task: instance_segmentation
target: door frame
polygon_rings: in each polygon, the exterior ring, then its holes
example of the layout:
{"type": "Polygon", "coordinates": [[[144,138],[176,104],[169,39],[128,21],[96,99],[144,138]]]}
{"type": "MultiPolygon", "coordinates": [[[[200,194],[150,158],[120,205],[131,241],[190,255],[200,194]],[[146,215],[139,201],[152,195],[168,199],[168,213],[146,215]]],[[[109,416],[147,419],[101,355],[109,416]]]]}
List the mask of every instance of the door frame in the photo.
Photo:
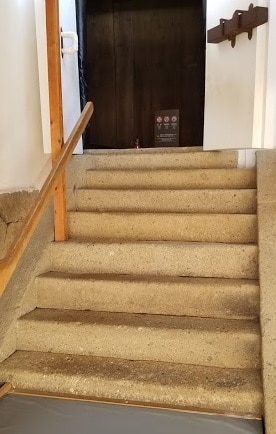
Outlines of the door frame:
{"type": "MultiPolygon", "coordinates": [[[[77,96],[77,100],[78,107],[74,104],[72,110],[64,102],[62,96],[62,76],[65,80],[68,75],[70,84],[74,78],[74,74],[78,74],[78,64],[75,71],[72,70],[73,65],[69,63],[70,58],[66,57],[71,55],[65,54],[63,60],[61,57],[61,50],[60,19],[59,15],[60,9],[60,0],[34,0],[35,11],[37,49],[39,79],[43,145],[44,153],[54,153],[50,143],[62,142],[64,134],[66,140],[81,113],[80,102],[80,97],[77,96]],[[56,37],[51,41],[47,40],[48,29],[53,26],[58,26],[56,37]],[[47,21],[47,12],[50,7],[58,11],[58,16],[54,17],[53,11],[47,21]],[[53,140],[53,124],[57,136],[53,140]],[[56,20],[55,24],[52,20],[56,20]]],[[[83,154],[82,140],[81,138],[74,153],[83,154]]],[[[76,96],[79,90],[79,79],[76,84],[78,88],[74,90],[76,96]]],[[[50,33],[54,34],[53,28],[50,33]]],[[[73,29],[63,29],[68,31],[73,29]]]]}

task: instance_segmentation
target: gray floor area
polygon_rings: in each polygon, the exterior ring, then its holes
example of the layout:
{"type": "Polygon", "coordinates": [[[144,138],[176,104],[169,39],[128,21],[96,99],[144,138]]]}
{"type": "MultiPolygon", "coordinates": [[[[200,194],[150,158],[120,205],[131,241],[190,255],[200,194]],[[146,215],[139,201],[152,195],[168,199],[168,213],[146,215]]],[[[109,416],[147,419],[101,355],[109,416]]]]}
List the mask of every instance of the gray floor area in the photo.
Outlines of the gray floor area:
{"type": "Polygon", "coordinates": [[[259,434],[263,433],[261,421],[256,421],[185,413],[181,412],[146,409],[76,401],[72,401],[16,396],[9,395],[0,401],[0,434],[50,434],[54,433],[65,434],[165,434],[239,434],[255,433],[259,434]]]}

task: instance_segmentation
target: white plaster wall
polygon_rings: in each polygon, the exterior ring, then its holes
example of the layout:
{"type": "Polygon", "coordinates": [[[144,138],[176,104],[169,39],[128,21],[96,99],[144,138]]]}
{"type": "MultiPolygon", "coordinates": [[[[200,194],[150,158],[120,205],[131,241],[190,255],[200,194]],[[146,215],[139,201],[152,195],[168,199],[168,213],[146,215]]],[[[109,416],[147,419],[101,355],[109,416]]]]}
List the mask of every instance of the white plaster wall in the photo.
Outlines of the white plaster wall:
{"type": "MultiPolygon", "coordinates": [[[[254,30],[252,41],[248,40],[247,34],[238,35],[236,42],[236,47],[232,48],[230,42],[226,41],[219,44],[207,44],[206,51],[206,89],[205,112],[204,143],[204,149],[245,149],[263,147],[265,108],[265,101],[267,53],[267,45],[268,23],[254,30]]],[[[219,18],[231,18],[235,9],[248,9],[249,4],[248,0],[207,0],[207,30],[219,24],[219,18]]],[[[253,5],[267,6],[270,0],[260,0],[253,5]]]]}
{"type": "Polygon", "coordinates": [[[268,43],[267,66],[266,96],[265,117],[264,147],[264,148],[269,149],[276,148],[276,57],[275,53],[276,47],[275,48],[276,38],[276,0],[270,0],[269,13],[269,20],[268,43]]]}
{"type": "Polygon", "coordinates": [[[34,0],[35,10],[36,35],[37,43],[38,68],[39,74],[40,100],[41,105],[42,125],[43,144],[43,148],[45,153],[51,153],[51,138],[50,115],[49,90],[48,77],[48,67],[47,44],[46,14],[46,9],[45,0],[34,0]]]}
{"type": "Polygon", "coordinates": [[[0,75],[0,93],[1,97],[0,110],[0,191],[6,191],[36,188],[41,181],[41,174],[49,161],[49,156],[45,155],[43,151],[39,89],[36,38],[35,25],[34,0],[0,0],[0,7],[1,66],[0,75]]]}

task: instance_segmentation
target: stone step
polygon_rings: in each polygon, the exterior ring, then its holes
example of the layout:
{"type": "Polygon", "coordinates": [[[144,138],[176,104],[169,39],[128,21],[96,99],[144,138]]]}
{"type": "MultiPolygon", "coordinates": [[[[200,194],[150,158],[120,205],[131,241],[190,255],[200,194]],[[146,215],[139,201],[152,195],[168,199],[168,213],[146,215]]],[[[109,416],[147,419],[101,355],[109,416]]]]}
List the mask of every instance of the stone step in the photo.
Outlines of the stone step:
{"type": "Polygon", "coordinates": [[[239,189],[256,188],[256,169],[203,169],[185,170],[181,169],[165,170],[134,170],[91,170],[87,171],[87,188],[105,189],[112,188],[135,188],[139,189],[148,188],[173,189],[239,189]]]}
{"type": "Polygon", "coordinates": [[[177,149],[168,152],[159,149],[158,152],[151,152],[147,150],[141,149],[140,150],[122,151],[95,152],[91,156],[91,168],[102,169],[150,169],[171,169],[175,168],[186,169],[211,168],[233,168],[237,167],[238,159],[238,154],[236,151],[222,152],[189,152],[177,149]]]}
{"type": "Polygon", "coordinates": [[[177,408],[198,411],[232,414],[248,417],[263,417],[263,400],[261,378],[259,370],[226,369],[178,364],[101,358],[88,356],[19,351],[0,365],[0,377],[2,381],[9,381],[18,390],[24,390],[51,393],[58,395],[64,394],[75,398],[79,397],[135,404],[177,408]]]}
{"type": "Polygon", "coordinates": [[[256,189],[230,190],[181,190],[125,189],[78,189],[76,192],[76,206],[78,211],[98,211],[103,212],[116,211],[123,212],[127,211],[132,212],[172,212],[195,213],[234,214],[255,214],[257,206],[256,203],[256,189]]]}
{"type": "Polygon", "coordinates": [[[258,279],[258,249],[256,245],[246,244],[190,243],[169,241],[165,242],[99,242],[81,242],[76,240],[64,242],[52,242],[48,249],[49,264],[50,270],[77,273],[102,273],[157,276],[212,277],[246,279],[258,279]]]}
{"type": "Polygon", "coordinates": [[[38,308],[44,308],[103,311],[149,314],[172,315],[237,319],[257,319],[259,315],[259,286],[257,281],[226,279],[211,279],[168,277],[154,277],[115,275],[105,274],[99,275],[50,272],[36,278],[35,284],[38,297],[38,308]]]}
{"type": "Polygon", "coordinates": [[[17,330],[17,350],[90,355],[101,357],[119,358],[131,360],[147,360],[229,368],[260,368],[260,334],[259,327],[254,321],[183,317],[177,316],[151,315],[107,312],[37,309],[19,319],[17,330]]]}
{"type": "Polygon", "coordinates": [[[151,240],[156,241],[160,240],[179,241],[192,241],[207,242],[230,243],[257,243],[257,215],[227,214],[194,214],[172,213],[128,213],[72,212],[68,214],[68,230],[70,238],[81,238],[99,240],[151,240]]]}

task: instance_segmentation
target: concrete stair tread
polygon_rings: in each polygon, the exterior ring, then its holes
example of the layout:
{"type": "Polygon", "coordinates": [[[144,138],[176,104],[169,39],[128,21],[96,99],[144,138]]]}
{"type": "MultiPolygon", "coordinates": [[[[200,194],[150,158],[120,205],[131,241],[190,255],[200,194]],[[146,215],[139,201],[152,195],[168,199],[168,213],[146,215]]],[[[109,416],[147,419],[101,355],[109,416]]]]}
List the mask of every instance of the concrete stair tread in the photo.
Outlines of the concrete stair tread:
{"type": "Polygon", "coordinates": [[[235,189],[233,188],[217,188],[213,189],[209,188],[200,189],[180,188],[164,188],[160,187],[156,188],[148,187],[141,187],[143,188],[126,186],[118,187],[112,187],[102,188],[85,186],[81,188],[77,189],[77,192],[86,191],[98,191],[103,192],[108,191],[129,192],[127,191],[134,192],[153,192],[153,194],[157,192],[167,192],[171,193],[176,192],[190,193],[193,194],[198,193],[198,195],[208,195],[208,194],[212,195],[222,193],[227,193],[235,195],[236,194],[246,192],[251,192],[256,194],[257,192],[256,188],[246,188],[248,189],[240,188],[235,189]]]}
{"type": "Polygon", "coordinates": [[[260,371],[253,369],[225,369],[157,362],[136,361],[86,356],[17,351],[14,355],[1,364],[1,379],[12,383],[16,389],[58,394],[66,394],[77,397],[89,397],[93,399],[120,401],[168,407],[188,408],[197,410],[257,417],[261,417],[263,413],[263,401],[260,371]]]}
{"type": "Polygon", "coordinates": [[[62,279],[75,280],[77,284],[81,280],[89,281],[88,280],[96,281],[94,280],[133,282],[133,281],[142,282],[156,282],[161,284],[164,283],[175,283],[179,284],[184,283],[198,285],[212,285],[213,287],[220,286],[225,286],[227,287],[235,285],[241,286],[251,284],[259,288],[258,280],[238,279],[203,278],[197,277],[167,276],[155,276],[135,275],[104,273],[75,273],[55,271],[49,271],[38,276],[35,280],[44,279],[62,279]]]}
{"type": "Polygon", "coordinates": [[[45,308],[92,310],[137,313],[141,313],[211,317],[215,318],[250,319],[259,318],[259,286],[256,280],[210,278],[189,278],[181,277],[129,275],[54,272],[50,272],[37,277],[35,283],[38,293],[38,307],[45,308]]]}
{"type": "Polygon", "coordinates": [[[107,312],[81,311],[46,309],[37,309],[18,320],[17,332],[17,350],[58,352],[74,354],[92,355],[102,357],[111,357],[135,360],[151,360],[176,363],[194,364],[204,366],[213,366],[231,368],[257,368],[260,364],[260,335],[258,323],[254,321],[188,317],[161,315],[153,315],[107,312]]]}
{"type": "MultiPolygon", "coordinates": [[[[203,152],[203,146],[183,147],[172,147],[168,148],[151,146],[153,147],[141,148],[129,148],[119,149],[115,148],[105,149],[85,149],[84,154],[87,155],[92,155],[97,156],[101,155],[106,156],[135,154],[139,155],[144,154],[150,155],[163,154],[169,154],[173,153],[177,154],[181,154],[185,153],[194,154],[199,152],[203,152]]],[[[205,154],[213,154],[215,151],[206,151],[205,154]]],[[[229,154],[233,155],[233,151],[223,151],[229,154]]]]}
{"type": "Polygon", "coordinates": [[[146,151],[142,149],[135,150],[134,149],[121,152],[116,150],[104,152],[94,152],[87,156],[87,157],[91,159],[91,168],[105,168],[135,168],[140,167],[152,169],[157,168],[210,168],[237,167],[238,159],[238,155],[237,151],[221,152],[199,152],[199,150],[190,152],[185,149],[167,151],[162,149],[146,151]]]}
{"type": "Polygon", "coordinates": [[[257,248],[257,243],[255,242],[242,243],[236,242],[238,243],[212,242],[195,241],[169,240],[134,240],[121,238],[107,239],[98,238],[94,237],[89,237],[86,236],[82,237],[75,237],[69,238],[68,242],[79,244],[94,245],[103,245],[107,246],[114,245],[123,245],[121,244],[130,245],[136,243],[142,245],[142,243],[147,243],[148,246],[151,243],[169,243],[167,247],[179,246],[178,242],[185,247],[197,248],[196,247],[204,248],[204,246],[211,247],[221,246],[223,248],[232,246],[236,246],[238,248],[254,247],[257,248]]]}
{"type": "Polygon", "coordinates": [[[212,247],[225,248],[225,247],[234,250],[238,248],[245,248],[257,247],[257,243],[240,243],[236,244],[228,243],[204,242],[179,241],[169,240],[153,241],[155,240],[144,240],[138,241],[119,239],[115,241],[111,240],[106,240],[102,241],[90,239],[80,239],[76,238],[65,241],[55,241],[51,243],[51,246],[81,244],[89,246],[93,244],[121,246],[122,244],[129,245],[131,244],[136,245],[155,246],[153,245],[166,246],[175,246],[197,248],[204,248],[204,246],[212,247]]]}
{"type": "Polygon", "coordinates": [[[126,240],[163,240],[213,242],[246,243],[257,242],[257,216],[250,214],[205,214],[153,212],[149,213],[143,212],[99,212],[75,211],[68,213],[68,229],[70,238],[76,238],[104,240],[113,240],[117,239],[126,240]]]}
{"type": "Polygon", "coordinates": [[[52,309],[36,309],[20,318],[19,322],[25,321],[46,322],[55,322],[97,325],[104,325],[118,327],[129,327],[141,330],[148,328],[154,329],[156,328],[188,330],[198,333],[205,331],[229,334],[235,333],[242,334],[248,334],[259,335],[260,331],[258,322],[247,320],[238,320],[220,319],[206,318],[184,317],[177,316],[140,314],[108,312],[86,311],[60,310],[52,309]]]}
{"type": "Polygon", "coordinates": [[[251,279],[256,279],[258,275],[258,247],[253,244],[202,243],[198,242],[162,241],[115,241],[96,242],[80,240],[71,240],[67,241],[51,243],[48,249],[48,253],[50,260],[50,270],[57,271],[101,273],[159,275],[194,277],[242,278],[251,279]]]}
{"type": "Polygon", "coordinates": [[[76,209],[84,211],[133,211],[142,210],[148,212],[172,212],[230,214],[256,214],[256,189],[185,189],[181,188],[177,189],[147,188],[140,189],[136,188],[82,188],[76,190],[76,209]]]}
{"type": "Polygon", "coordinates": [[[237,189],[241,188],[245,189],[252,188],[256,188],[256,169],[226,169],[222,168],[214,169],[150,169],[139,168],[137,169],[119,169],[115,170],[109,169],[104,170],[98,169],[91,169],[86,172],[86,185],[90,188],[124,188],[125,185],[131,188],[151,188],[156,189],[160,188],[164,189],[168,188],[207,189],[205,188],[217,189],[224,188],[237,189]]]}
{"type": "Polygon", "coordinates": [[[161,216],[165,218],[172,216],[187,217],[191,217],[200,219],[205,218],[209,218],[209,217],[213,219],[223,217],[227,217],[232,220],[242,218],[255,219],[258,217],[249,213],[237,214],[213,213],[209,213],[195,214],[191,212],[175,212],[159,211],[161,212],[140,210],[134,211],[129,210],[121,211],[96,211],[70,210],[67,214],[85,214],[89,215],[116,216],[134,216],[145,215],[150,217],[161,216]]]}
{"type": "Polygon", "coordinates": [[[240,173],[247,174],[255,174],[257,169],[253,168],[197,168],[193,169],[185,168],[182,169],[176,168],[167,169],[169,168],[161,168],[149,169],[141,167],[142,168],[122,169],[124,168],[112,169],[108,168],[104,169],[87,169],[87,173],[96,173],[100,174],[111,173],[115,174],[118,173],[146,174],[147,173],[151,174],[158,173],[176,173],[180,175],[184,172],[189,174],[196,173],[201,174],[199,173],[210,174],[214,173],[229,174],[236,173],[236,174],[240,173]]]}

